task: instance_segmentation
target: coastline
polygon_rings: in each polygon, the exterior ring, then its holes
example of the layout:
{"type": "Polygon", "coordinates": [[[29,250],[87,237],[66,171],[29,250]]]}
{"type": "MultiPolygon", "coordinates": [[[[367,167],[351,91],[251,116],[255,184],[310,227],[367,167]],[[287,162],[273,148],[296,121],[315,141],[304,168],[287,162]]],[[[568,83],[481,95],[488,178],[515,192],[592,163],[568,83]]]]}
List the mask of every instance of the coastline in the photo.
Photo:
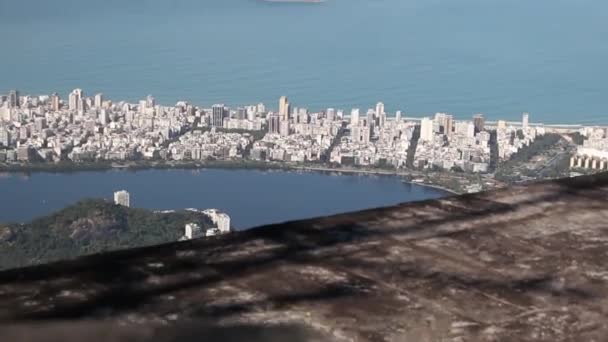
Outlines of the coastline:
{"type": "MultiPolygon", "coordinates": [[[[412,171],[407,172],[399,171],[395,170],[394,172],[386,170],[376,169],[378,170],[360,169],[347,169],[339,168],[317,167],[296,167],[295,169],[308,171],[315,172],[335,172],[349,174],[363,174],[370,175],[393,176],[402,178],[407,177],[411,177],[416,173],[412,171]]],[[[411,184],[423,186],[443,191],[455,195],[462,194],[454,190],[437,184],[419,182],[409,179],[402,179],[402,181],[411,184]]]]}
{"type": "Polygon", "coordinates": [[[445,192],[451,195],[456,195],[464,193],[440,184],[416,181],[412,178],[424,174],[413,170],[402,171],[396,170],[345,168],[336,168],[325,165],[301,165],[275,162],[237,161],[213,161],[203,163],[181,162],[151,162],[139,163],[135,162],[123,163],[91,163],[83,164],[70,162],[53,164],[28,164],[0,165],[0,174],[24,174],[47,173],[64,173],[114,171],[119,170],[127,171],[162,170],[196,170],[213,169],[236,170],[247,170],[270,171],[274,170],[290,172],[302,171],[307,172],[349,174],[376,176],[398,177],[405,183],[431,188],[445,192]]]}

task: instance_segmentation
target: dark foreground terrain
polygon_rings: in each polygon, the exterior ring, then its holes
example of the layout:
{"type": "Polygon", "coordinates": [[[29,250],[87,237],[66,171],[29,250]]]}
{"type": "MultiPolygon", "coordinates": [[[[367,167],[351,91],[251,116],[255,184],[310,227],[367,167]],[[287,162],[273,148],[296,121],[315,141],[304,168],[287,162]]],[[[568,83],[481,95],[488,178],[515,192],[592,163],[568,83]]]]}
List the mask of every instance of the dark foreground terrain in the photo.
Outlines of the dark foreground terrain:
{"type": "Polygon", "coordinates": [[[0,273],[0,341],[296,341],[608,341],[608,175],[604,174],[442,199],[259,228],[222,237],[96,255],[69,261],[0,273]]]}

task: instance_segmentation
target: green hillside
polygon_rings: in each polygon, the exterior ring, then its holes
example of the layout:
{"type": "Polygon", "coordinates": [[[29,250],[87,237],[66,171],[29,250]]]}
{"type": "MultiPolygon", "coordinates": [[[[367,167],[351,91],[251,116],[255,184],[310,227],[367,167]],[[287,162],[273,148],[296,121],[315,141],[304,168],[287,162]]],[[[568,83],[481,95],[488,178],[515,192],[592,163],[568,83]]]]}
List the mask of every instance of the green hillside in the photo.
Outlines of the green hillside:
{"type": "Polygon", "coordinates": [[[212,223],[206,215],[187,211],[181,211],[173,213],[155,213],[148,210],[123,207],[104,200],[91,200],[84,200],[51,215],[37,219],[25,225],[11,224],[0,225],[0,269],[12,268],[53,261],[106,251],[152,245],[176,241],[183,235],[185,223],[197,222],[204,228],[212,227],[212,223]]]}

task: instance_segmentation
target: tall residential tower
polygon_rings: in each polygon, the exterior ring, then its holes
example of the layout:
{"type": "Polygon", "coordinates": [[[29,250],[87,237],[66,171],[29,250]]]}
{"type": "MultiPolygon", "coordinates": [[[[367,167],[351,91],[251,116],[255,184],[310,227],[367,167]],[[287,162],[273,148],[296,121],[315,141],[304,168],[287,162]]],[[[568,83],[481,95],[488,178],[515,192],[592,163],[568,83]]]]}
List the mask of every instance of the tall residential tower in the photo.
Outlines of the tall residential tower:
{"type": "Polygon", "coordinates": [[[70,93],[69,98],[69,109],[73,111],[82,111],[84,110],[84,106],[83,91],[80,89],[75,89],[70,93]]]}
{"type": "Polygon", "coordinates": [[[11,108],[16,108],[20,107],[20,98],[19,91],[15,90],[11,90],[9,93],[8,98],[8,107],[11,108]]]}
{"type": "Polygon", "coordinates": [[[474,128],[476,133],[483,131],[485,128],[485,119],[483,114],[476,114],[473,116],[474,128]]]}
{"type": "Polygon", "coordinates": [[[522,127],[523,129],[527,129],[529,125],[529,113],[525,112],[522,115],[522,127]]]}
{"type": "Polygon", "coordinates": [[[279,101],[279,114],[278,112],[281,121],[288,121],[289,117],[289,104],[288,99],[286,96],[282,96],[279,101]]]}
{"type": "Polygon", "coordinates": [[[211,126],[216,127],[223,127],[223,122],[226,115],[226,109],[224,105],[222,104],[215,104],[217,105],[213,105],[212,109],[211,126]]]}
{"type": "Polygon", "coordinates": [[[126,207],[130,207],[130,194],[126,190],[122,190],[114,193],[114,203],[117,205],[125,206],[126,207]]]}

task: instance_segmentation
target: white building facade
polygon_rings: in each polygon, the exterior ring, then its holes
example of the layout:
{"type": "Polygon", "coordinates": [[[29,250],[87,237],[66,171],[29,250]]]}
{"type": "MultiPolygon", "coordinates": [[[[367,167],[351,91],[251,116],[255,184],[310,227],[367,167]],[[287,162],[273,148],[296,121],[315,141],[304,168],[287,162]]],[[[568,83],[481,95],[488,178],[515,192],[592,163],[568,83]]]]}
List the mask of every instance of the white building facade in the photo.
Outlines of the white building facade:
{"type": "Polygon", "coordinates": [[[126,190],[122,190],[114,193],[114,203],[117,205],[121,205],[126,207],[130,207],[130,194],[126,190]]]}

